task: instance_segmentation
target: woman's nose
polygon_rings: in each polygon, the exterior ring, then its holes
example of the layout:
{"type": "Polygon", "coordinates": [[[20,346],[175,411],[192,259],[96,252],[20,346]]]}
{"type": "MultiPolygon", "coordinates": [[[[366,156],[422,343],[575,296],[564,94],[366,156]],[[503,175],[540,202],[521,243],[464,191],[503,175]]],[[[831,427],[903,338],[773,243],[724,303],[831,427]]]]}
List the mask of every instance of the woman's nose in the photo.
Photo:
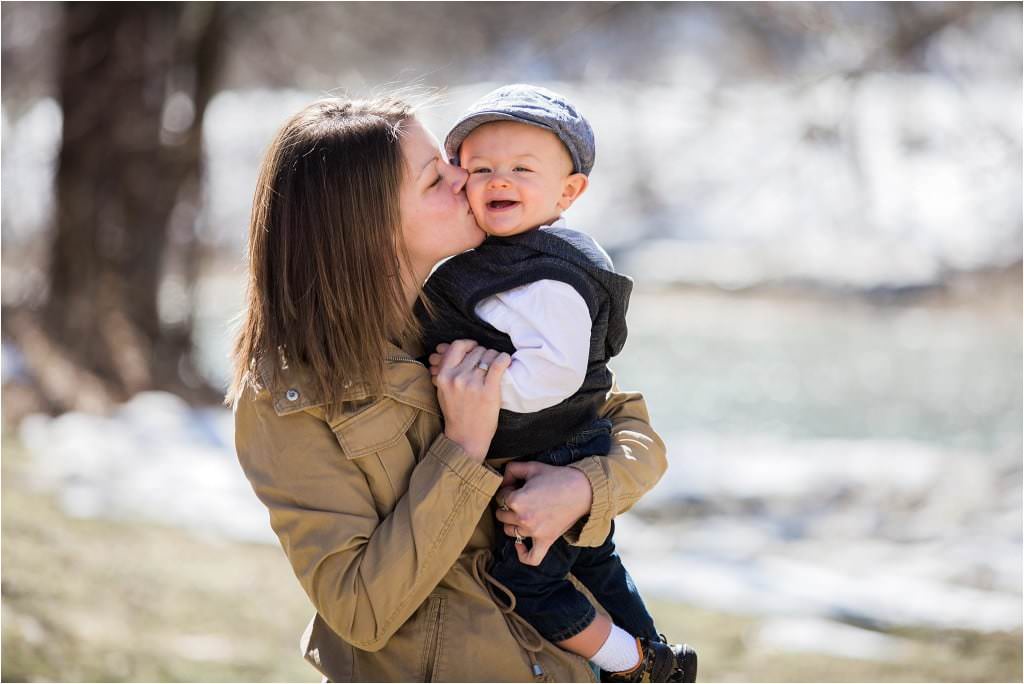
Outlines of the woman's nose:
{"type": "Polygon", "coordinates": [[[461,167],[449,164],[447,170],[448,180],[451,185],[453,193],[460,193],[465,186],[469,175],[467,171],[461,167]]]}

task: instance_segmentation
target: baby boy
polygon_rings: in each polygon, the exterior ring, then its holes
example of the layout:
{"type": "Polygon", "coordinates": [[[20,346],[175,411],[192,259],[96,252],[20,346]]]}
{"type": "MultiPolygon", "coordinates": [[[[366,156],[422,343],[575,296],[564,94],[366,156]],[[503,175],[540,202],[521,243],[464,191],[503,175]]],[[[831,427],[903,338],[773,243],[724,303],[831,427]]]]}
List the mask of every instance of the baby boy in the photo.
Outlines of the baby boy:
{"type": "MultiPolygon", "coordinates": [[[[548,90],[530,85],[509,85],[483,96],[455,125],[445,140],[446,153],[469,173],[466,190],[471,209],[488,237],[479,248],[450,259],[436,270],[424,287],[433,314],[420,310],[426,350],[458,338],[473,339],[487,347],[512,354],[512,362],[502,378],[502,411],[488,458],[507,457],[564,466],[590,456],[605,456],[611,447],[610,422],[597,415],[613,380],[606,362],[621,351],[626,337],[625,315],[633,281],[615,272],[608,254],[588,235],[568,228],[562,215],[587,189],[595,155],[594,135],[589,124],[565,98],[548,90]]],[[[597,548],[576,547],[559,538],[536,567],[522,563],[515,547],[530,541],[501,535],[490,573],[516,596],[515,611],[550,641],[585,657],[602,670],[602,682],[695,681],[697,656],[689,646],[669,644],[659,633],[613,546],[614,523],[606,540],[597,548]],[[610,614],[611,619],[597,613],[590,601],[566,578],[571,572],[610,614]]]]}

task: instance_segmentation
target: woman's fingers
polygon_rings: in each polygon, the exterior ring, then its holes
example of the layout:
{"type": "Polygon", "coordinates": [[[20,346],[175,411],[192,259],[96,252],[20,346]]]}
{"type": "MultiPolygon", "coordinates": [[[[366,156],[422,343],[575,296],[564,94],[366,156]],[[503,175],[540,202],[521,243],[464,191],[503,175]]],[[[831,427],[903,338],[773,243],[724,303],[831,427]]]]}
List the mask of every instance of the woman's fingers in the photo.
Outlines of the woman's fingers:
{"type": "Polygon", "coordinates": [[[441,357],[436,375],[432,373],[432,379],[437,389],[438,400],[445,420],[445,435],[463,448],[472,459],[482,463],[496,428],[501,399],[499,385],[485,382],[491,373],[486,360],[493,358],[499,377],[507,363],[502,362],[501,355],[495,356],[493,351],[478,345],[473,340],[456,340],[447,347],[441,357]],[[481,361],[487,366],[486,370],[480,367],[481,361]]]}
{"type": "Polygon", "coordinates": [[[445,349],[441,356],[441,366],[458,366],[466,356],[467,354],[478,346],[475,340],[456,340],[445,349]]]}
{"type": "Polygon", "coordinates": [[[531,533],[533,530],[526,523],[516,512],[511,510],[505,511],[499,509],[495,514],[496,519],[507,526],[514,525],[518,525],[523,529],[528,529],[531,533]]]}
{"type": "MultiPolygon", "coordinates": [[[[446,343],[437,346],[438,352],[431,354],[428,358],[430,372],[432,377],[439,375],[443,368],[461,367],[468,371],[472,370],[487,373],[491,366],[497,365],[495,382],[500,381],[501,375],[508,366],[504,357],[508,357],[509,363],[511,359],[508,354],[504,354],[492,349],[487,349],[478,345],[468,350],[458,363],[441,365],[447,356],[446,352],[453,346],[446,343]]],[[[463,353],[460,347],[456,347],[452,354],[463,353]]],[[[459,340],[452,344],[464,342],[472,342],[459,340]]],[[[450,355],[449,361],[457,357],[450,355]]]]}
{"type": "Polygon", "coordinates": [[[520,562],[527,565],[538,567],[556,540],[549,540],[533,537],[520,525],[504,525],[503,530],[506,535],[512,538],[531,538],[531,547],[527,548],[526,544],[517,542],[514,546],[520,562]]]}
{"type": "Polygon", "coordinates": [[[507,510],[512,508],[510,498],[511,494],[516,491],[516,488],[511,486],[502,486],[496,493],[494,498],[500,510],[507,510]]]}
{"type": "Polygon", "coordinates": [[[511,530],[517,526],[522,537],[532,537],[539,533],[535,526],[535,518],[528,516],[523,516],[511,510],[507,511],[497,510],[495,516],[499,522],[503,523],[506,530],[511,530]]]}
{"type": "Polygon", "coordinates": [[[438,378],[443,372],[447,378],[452,379],[458,374],[458,370],[467,356],[480,348],[474,340],[457,340],[450,344],[444,342],[437,347],[442,353],[431,354],[428,359],[430,364],[430,371],[432,383],[435,387],[439,387],[438,378]]]}
{"type": "Polygon", "coordinates": [[[446,347],[439,344],[440,358],[436,359],[431,355],[431,379],[437,389],[438,399],[445,421],[445,436],[461,445],[474,460],[483,461],[496,427],[501,400],[499,379],[512,358],[507,354],[500,354],[479,345],[474,340],[456,340],[446,347]]]}
{"type": "Polygon", "coordinates": [[[434,366],[439,365],[441,360],[451,345],[448,343],[442,343],[437,345],[435,351],[428,356],[429,365],[434,366]]]}
{"type": "Polygon", "coordinates": [[[499,385],[503,374],[509,366],[511,362],[511,356],[506,353],[499,353],[489,363],[489,368],[485,380],[486,385],[490,388],[499,385]]]}
{"type": "Polygon", "coordinates": [[[531,537],[533,544],[528,553],[519,553],[521,562],[530,565],[539,564],[552,544],[589,512],[593,501],[593,494],[589,480],[583,472],[571,467],[558,467],[535,462],[512,461],[505,465],[504,479],[496,495],[498,507],[494,515],[508,535],[514,537],[517,526],[521,537],[531,537]],[[520,485],[517,489],[512,485],[518,481],[520,485]],[[500,508],[503,503],[508,510],[500,508]]]}
{"type": "Polygon", "coordinates": [[[485,349],[484,353],[477,365],[478,370],[486,373],[489,368],[494,362],[499,355],[498,351],[490,349],[485,349]],[[482,366],[488,366],[487,370],[482,366]]]}
{"type": "Polygon", "coordinates": [[[544,465],[534,461],[510,461],[505,467],[503,474],[502,488],[508,488],[511,492],[516,489],[507,486],[517,481],[528,480],[541,472],[544,465]]]}
{"type": "Polygon", "coordinates": [[[454,370],[455,376],[461,376],[466,380],[470,379],[487,349],[478,345],[467,353],[459,364],[454,370]]]}
{"type": "Polygon", "coordinates": [[[525,565],[532,565],[528,562],[530,551],[526,548],[525,544],[520,544],[518,543],[513,545],[520,562],[525,565]]]}
{"type": "Polygon", "coordinates": [[[472,340],[456,340],[450,344],[440,359],[439,366],[442,372],[449,371],[456,368],[462,364],[468,354],[472,353],[478,346],[476,342],[472,340]]]}
{"type": "Polygon", "coordinates": [[[525,545],[518,543],[514,545],[518,558],[522,564],[538,567],[554,542],[539,541],[533,538],[531,548],[527,550],[525,545]]]}

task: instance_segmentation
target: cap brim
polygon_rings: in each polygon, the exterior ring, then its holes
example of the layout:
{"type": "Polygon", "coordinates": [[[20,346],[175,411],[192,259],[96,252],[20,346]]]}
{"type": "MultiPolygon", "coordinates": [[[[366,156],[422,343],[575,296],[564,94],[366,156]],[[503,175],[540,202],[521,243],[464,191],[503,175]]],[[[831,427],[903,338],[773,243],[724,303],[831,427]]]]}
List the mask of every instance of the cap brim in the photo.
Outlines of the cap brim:
{"type": "Polygon", "coordinates": [[[446,154],[452,163],[458,163],[458,151],[464,141],[474,129],[486,123],[501,121],[512,121],[531,125],[554,132],[550,126],[523,117],[501,112],[482,111],[471,115],[459,121],[451,130],[446,137],[444,145],[446,154]]]}

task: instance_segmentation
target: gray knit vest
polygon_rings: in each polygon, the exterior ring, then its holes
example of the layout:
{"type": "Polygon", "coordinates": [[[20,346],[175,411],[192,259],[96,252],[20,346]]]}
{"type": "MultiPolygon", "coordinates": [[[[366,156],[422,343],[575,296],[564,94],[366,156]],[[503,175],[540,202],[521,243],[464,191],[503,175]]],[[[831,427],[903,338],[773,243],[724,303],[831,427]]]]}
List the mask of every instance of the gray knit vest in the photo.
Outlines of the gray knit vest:
{"type": "Polygon", "coordinates": [[[518,413],[502,409],[488,456],[527,459],[560,445],[596,418],[613,380],[606,362],[621,351],[627,335],[625,316],[633,283],[628,277],[615,273],[606,254],[588,235],[562,228],[532,231],[504,238],[489,237],[476,249],[452,258],[436,269],[425,285],[425,293],[435,312],[431,318],[419,303],[415,310],[424,328],[424,353],[432,353],[438,343],[471,338],[486,347],[511,354],[516,351],[508,335],[476,317],[475,306],[485,298],[516,287],[544,279],[560,281],[572,286],[582,297],[589,309],[592,322],[589,362],[582,386],[572,395],[556,405],[534,413],[518,413]]]}

